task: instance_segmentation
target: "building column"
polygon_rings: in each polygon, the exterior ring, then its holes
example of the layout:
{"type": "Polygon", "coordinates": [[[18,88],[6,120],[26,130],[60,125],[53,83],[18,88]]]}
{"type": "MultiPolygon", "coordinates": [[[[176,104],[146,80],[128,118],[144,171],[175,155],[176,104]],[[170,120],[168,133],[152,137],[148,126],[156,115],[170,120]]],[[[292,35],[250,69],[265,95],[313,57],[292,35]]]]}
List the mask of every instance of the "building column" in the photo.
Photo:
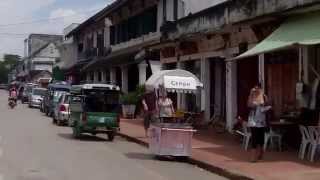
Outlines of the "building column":
{"type": "Polygon", "coordinates": [[[230,133],[231,132],[234,125],[235,119],[237,115],[237,66],[235,62],[227,62],[226,65],[226,121],[227,129],[230,133]]]}
{"type": "Polygon", "coordinates": [[[90,72],[86,72],[86,81],[88,84],[91,80],[91,73],[90,72]]]}
{"type": "Polygon", "coordinates": [[[106,71],[105,70],[101,70],[101,76],[102,74],[101,83],[107,83],[106,76],[106,71]]]}
{"type": "Polygon", "coordinates": [[[99,81],[98,78],[99,74],[97,73],[99,73],[96,69],[94,72],[94,78],[93,82],[96,83],[100,82],[99,81]]]}
{"type": "Polygon", "coordinates": [[[139,71],[139,85],[141,85],[145,84],[147,75],[147,67],[148,65],[144,62],[143,62],[138,65],[139,71]]]}
{"type": "Polygon", "coordinates": [[[259,81],[261,84],[263,90],[266,91],[265,73],[265,56],[264,54],[260,54],[259,57],[259,81]]]}
{"type": "Polygon", "coordinates": [[[111,69],[110,67],[110,82],[113,83],[119,83],[117,82],[116,81],[116,68],[112,67],[111,69]]]}
{"type": "Polygon", "coordinates": [[[122,79],[122,90],[124,93],[128,93],[128,68],[127,66],[123,66],[121,67],[122,79]]]}
{"type": "Polygon", "coordinates": [[[211,89],[210,74],[210,70],[209,59],[205,59],[205,58],[201,60],[201,82],[202,82],[204,86],[202,90],[201,91],[201,111],[204,111],[205,115],[205,122],[208,122],[210,119],[210,103],[211,105],[210,99],[211,101],[210,95],[211,89]]]}
{"type": "MultiPolygon", "coordinates": [[[[177,104],[177,108],[180,110],[186,110],[186,95],[184,94],[178,93],[177,96],[177,102],[178,100],[177,104]]],[[[184,69],[184,64],[181,62],[177,62],[177,69],[184,69]]]]}
{"type": "Polygon", "coordinates": [[[305,84],[309,84],[309,60],[310,56],[309,49],[311,47],[305,46],[304,46],[300,48],[299,55],[300,53],[299,57],[299,61],[301,61],[300,65],[298,65],[302,67],[298,69],[301,69],[300,73],[299,73],[301,77],[301,82],[302,80],[305,84]]]}

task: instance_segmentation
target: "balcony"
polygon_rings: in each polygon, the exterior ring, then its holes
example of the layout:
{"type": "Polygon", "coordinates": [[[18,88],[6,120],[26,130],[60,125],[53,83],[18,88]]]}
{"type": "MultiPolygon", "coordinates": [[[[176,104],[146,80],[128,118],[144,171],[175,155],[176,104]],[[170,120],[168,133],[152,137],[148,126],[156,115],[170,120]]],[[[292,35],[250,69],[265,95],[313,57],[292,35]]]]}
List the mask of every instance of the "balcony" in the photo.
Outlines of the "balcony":
{"type": "Polygon", "coordinates": [[[124,42],[114,45],[111,46],[112,50],[112,51],[116,51],[128,48],[145,43],[148,43],[154,41],[160,40],[161,34],[158,32],[151,32],[151,33],[144,35],[138,38],[132,39],[128,41],[124,42]]]}
{"type": "Polygon", "coordinates": [[[101,50],[98,48],[93,48],[87,49],[83,52],[78,52],[78,60],[83,60],[92,58],[97,57],[103,57],[109,55],[111,51],[110,47],[103,47],[105,48],[101,48],[101,50]]]}

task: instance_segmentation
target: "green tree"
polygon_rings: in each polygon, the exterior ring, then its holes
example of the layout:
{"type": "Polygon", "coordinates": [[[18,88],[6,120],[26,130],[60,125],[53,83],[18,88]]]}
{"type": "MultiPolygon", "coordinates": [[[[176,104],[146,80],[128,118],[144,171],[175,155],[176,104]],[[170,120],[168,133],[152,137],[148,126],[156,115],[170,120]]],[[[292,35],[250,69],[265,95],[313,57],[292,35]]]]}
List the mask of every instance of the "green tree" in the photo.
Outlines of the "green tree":
{"type": "Polygon", "coordinates": [[[0,83],[7,83],[8,79],[8,75],[11,70],[16,67],[16,66],[19,62],[21,59],[22,58],[18,55],[10,54],[5,54],[3,60],[4,61],[0,61],[0,83]]]}

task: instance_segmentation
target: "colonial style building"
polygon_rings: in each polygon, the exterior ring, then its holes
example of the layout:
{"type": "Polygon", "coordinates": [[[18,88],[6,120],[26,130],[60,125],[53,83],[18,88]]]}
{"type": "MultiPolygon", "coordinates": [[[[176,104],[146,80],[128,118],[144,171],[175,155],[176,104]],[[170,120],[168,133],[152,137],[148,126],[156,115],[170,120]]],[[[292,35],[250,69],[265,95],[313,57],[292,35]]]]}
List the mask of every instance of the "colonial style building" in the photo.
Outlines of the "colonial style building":
{"type": "Polygon", "coordinates": [[[113,3],[83,23],[77,28],[69,33],[67,37],[73,36],[78,48],[77,56],[78,64],[77,68],[81,68],[82,74],[86,74],[85,80],[89,82],[113,82],[119,84],[124,92],[133,91],[138,84],[143,84],[151,74],[161,69],[160,61],[159,50],[149,50],[149,46],[160,43],[161,35],[160,30],[162,25],[179,19],[189,14],[207,7],[204,2],[212,4],[213,1],[203,1],[200,6],[192,6],[191,1],[175,0],[171,1],[163,0],[118,0],[113,3]]]}
{"type": "Polygon", "coordinates": [[[58,48],[62,40],[62,36],[58,35],[38,34],[31,34],[25,41],[25,56],[22,63],[19,66],[18,78],[23,79],[27,81],[38,81],[33,78],[34,76],[45,71],[46,75],[51,74],[54,64],[60,60],[60,53],[58,48]]]}
{"type": "Polygon", "coordinates": [[[272,3],[267,0],[254,0],[242,1],[237,0],[233,1],[226,1],[162,27],[162,43],[149,48],[161,51],[160,60],[166,68],[181,68],[191,71],[199,76],[205,87],[202,91],[202,95],[192,99],[188,97],[180,97],[180,102],[184,102],[180,108],[189,109],[188,105],[193,104],[205,112],[207,121],[211,116],[217,113],[226,117],[227,129],[232,130],[237,115],[248,116],[247,99],[251,88],[256,84],[261,83],[269,97],[273,106],[274,118],[278,118],[285,111],[290,108],[295,109],[300,107],[302,102],[297,100],[306,89],[304,85],[311,86],[313,81],[317,76],[319,68],[315,59],[319,53],[317,45],[320,33],[314,31],[318,25],[320,17],[316,14],[319,9],[319,1],[313,0],[279,0],[272,3]],[[315,65],[310,70],[310,63],[315,65]],[[192,101],[196,103],[187,102],[192,101]]]}

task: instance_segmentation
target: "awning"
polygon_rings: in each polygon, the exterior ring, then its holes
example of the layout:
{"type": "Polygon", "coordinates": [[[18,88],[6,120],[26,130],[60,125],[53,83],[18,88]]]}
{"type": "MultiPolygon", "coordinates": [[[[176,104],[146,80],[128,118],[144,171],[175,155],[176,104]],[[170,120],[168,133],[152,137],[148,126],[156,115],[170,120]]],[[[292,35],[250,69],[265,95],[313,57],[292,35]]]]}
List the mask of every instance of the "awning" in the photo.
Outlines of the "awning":
{"type": "Polygon", "coordinates": [[[233,59],[239,59],[257,55],[274,51],[287,48],[296,45],[311,45],[320,44],[320,12],[312,12],[314,13],[302,14],[298,15],[288,18],[285,23],[284,23],[275,31],[268,37],[253,48],[233,59]]]}
{"type": "Polygon", "coordinates": [[[197,91],[198,87],[203,87],[203,85],[197,77],[193,74],[191,72],[179,69],[175,69],[177,70],[168,70],[160,71],[151,76],[146,82],[145,84],[146,90],[151,91],[152,91],[159,88],[159,85],[163,85],[165,87],[167,91],[171,92],[186,93],[194,93],[197,91]]]}

